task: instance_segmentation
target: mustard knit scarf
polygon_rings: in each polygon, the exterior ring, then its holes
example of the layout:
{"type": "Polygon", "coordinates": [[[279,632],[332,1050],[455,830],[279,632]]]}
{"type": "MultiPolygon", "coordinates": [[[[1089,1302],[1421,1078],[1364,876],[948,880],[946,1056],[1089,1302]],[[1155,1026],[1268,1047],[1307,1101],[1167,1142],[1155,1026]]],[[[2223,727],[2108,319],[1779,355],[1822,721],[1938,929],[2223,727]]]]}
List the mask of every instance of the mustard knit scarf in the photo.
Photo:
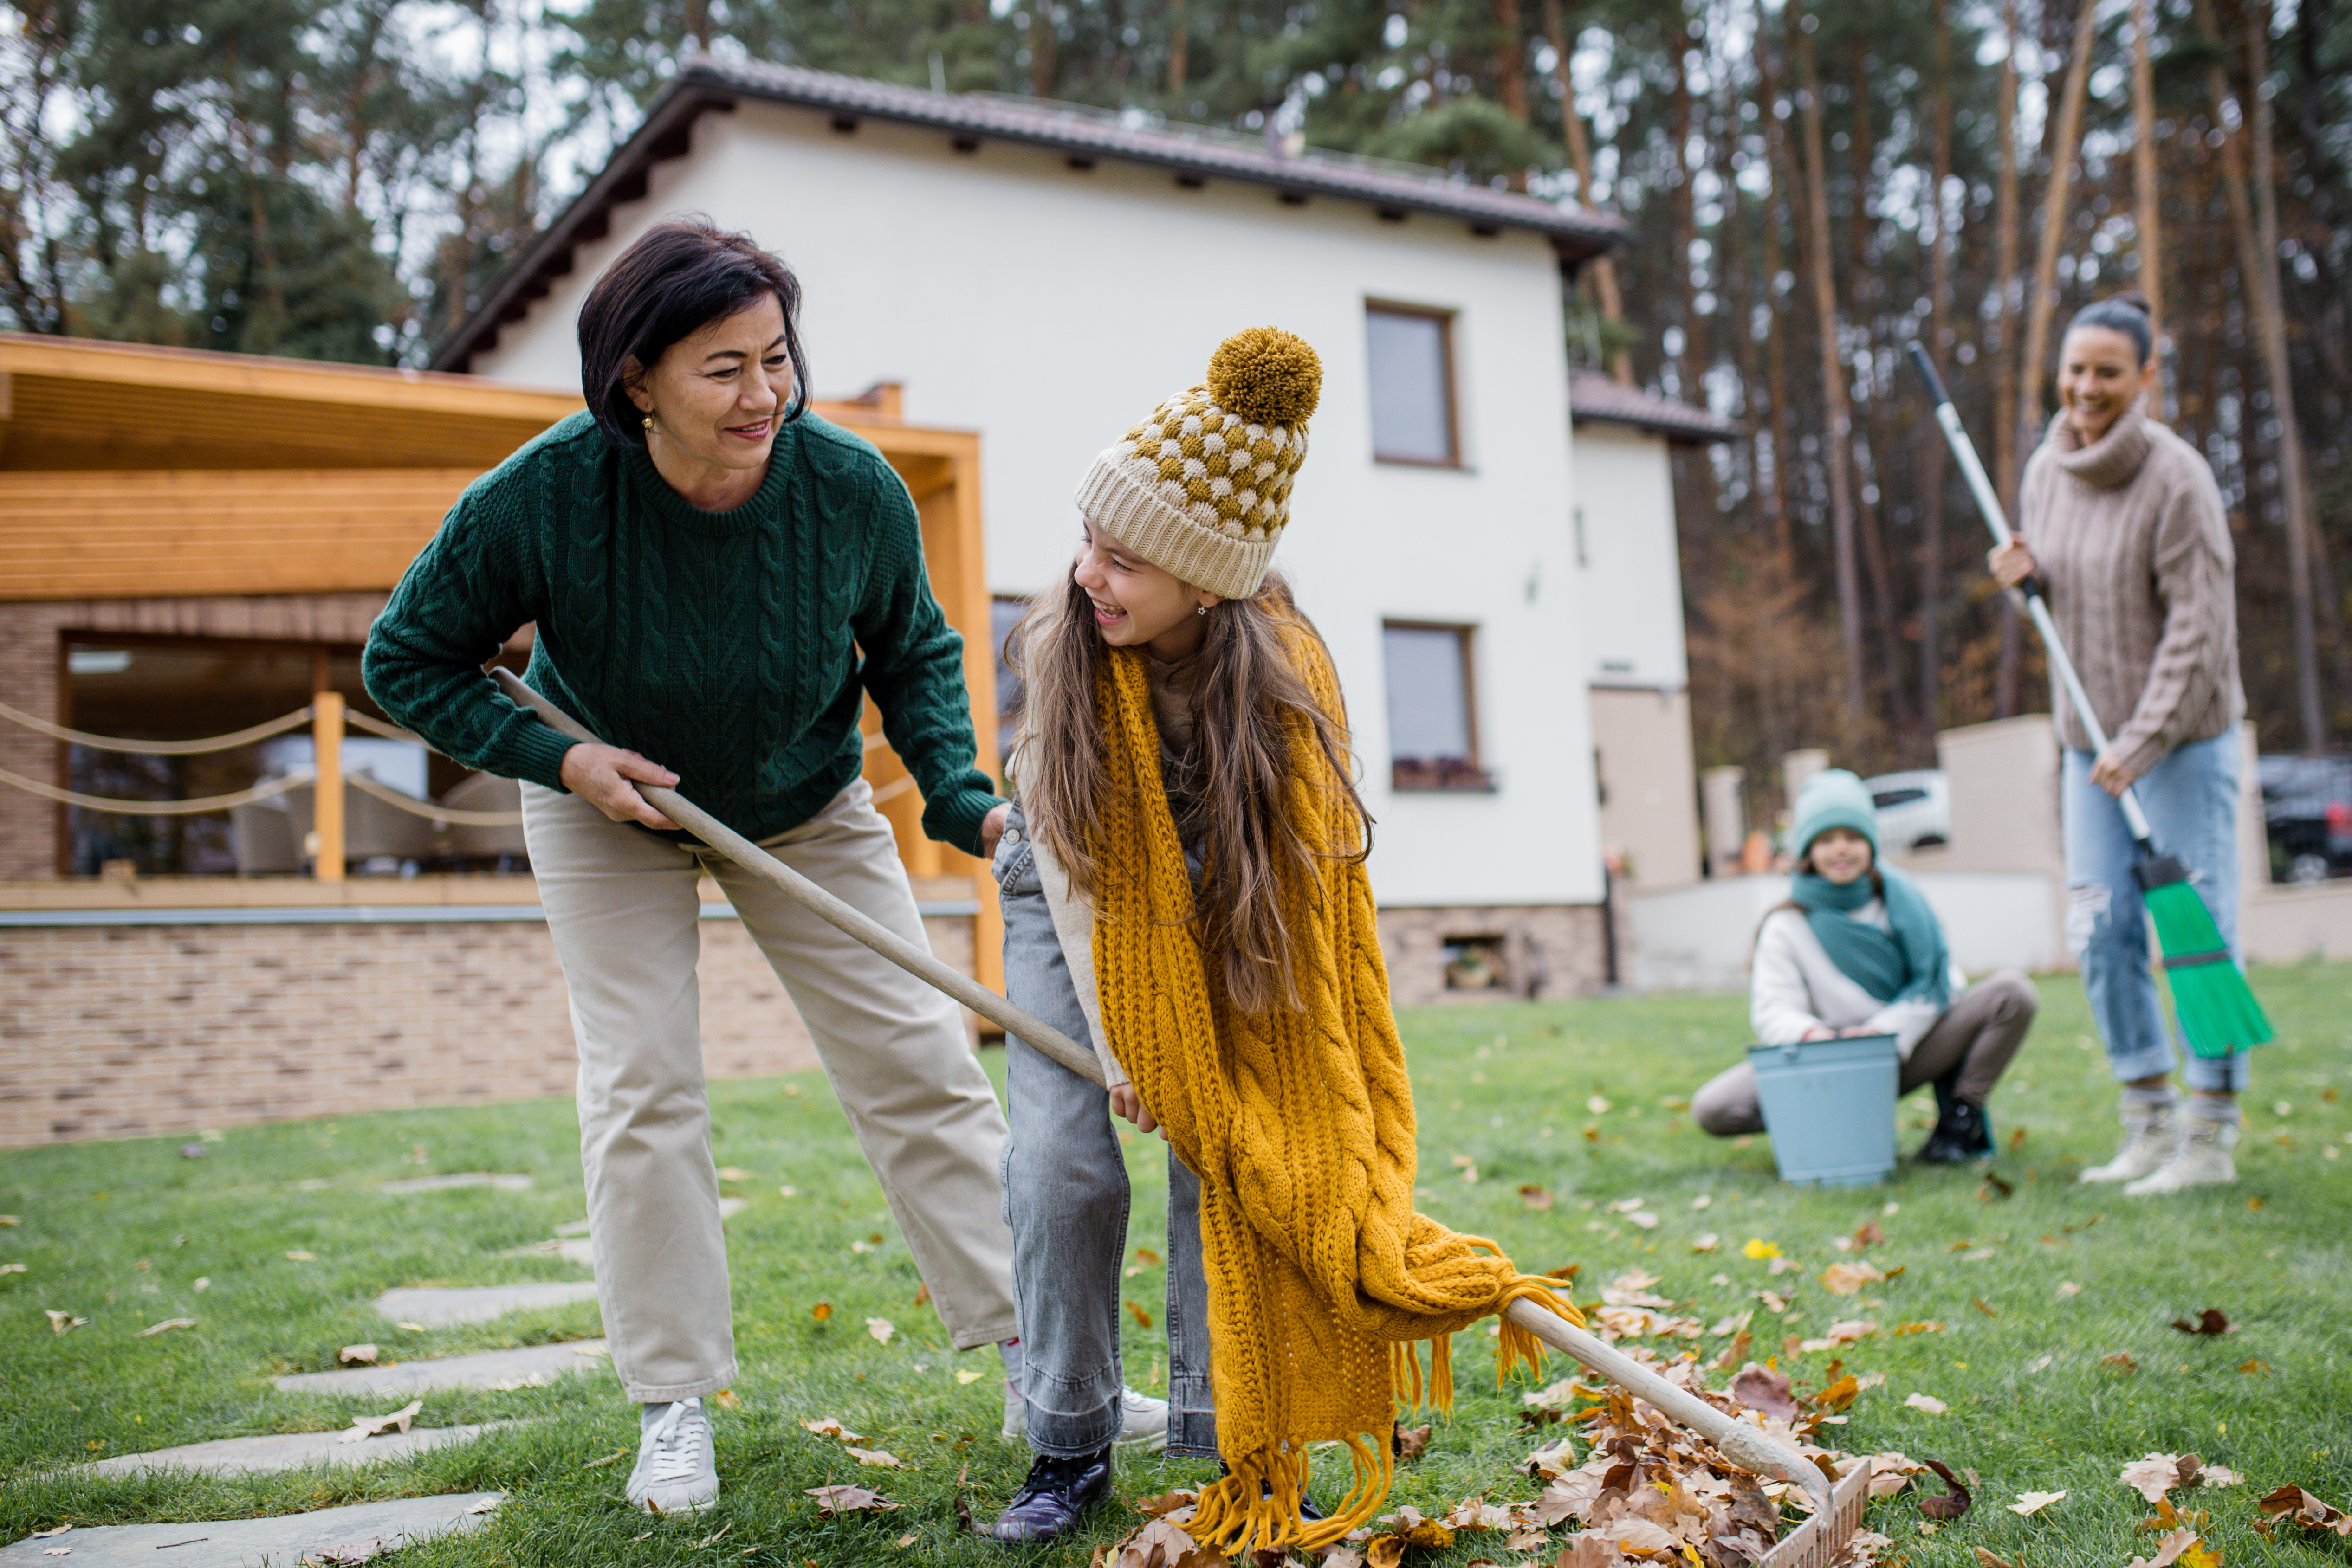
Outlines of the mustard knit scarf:
{"type": "MultiPolygon", "coordinates": [[[[1450,1334],[1525,1296],[1574,1318],[1538,1277],[1522,1275],[1491,1241],[1454,1233],[1413,1209],[1415,1122],[1403,1051],[1393,1021],[1370,883],[1328,761],[1305,722],[1290,736],[1290,821],[1328,857],[1281,891],[1290,928],[1298,935],[1297,1006],[1247,1015],[1225,1001],[1218,966],[1205,966],[1190,918],[1192,888],[1163,786],[1143,653],[1118,650],[1097,689],[1097,709],[1114,799],[1135,803],[1097,823],[1095,958],[1103,1023],[1112,1048],[1202,1187],[1201,1219],[1220,1448],[1233,1473],[1203,1490],[1188,1532],[1220,1552],[1330,1546],[1375,1514],[1391,1482],[1391,1438],[1397,1403],[1423,1396],[1418,1341],[1431,1342],[1428,1397],[1442,1408],[1451,1401],[1450,1334]],[[1328,1520],[1309,1522],[1298,1512],[1310,1443],[1343,1441],[1353,1453],[1355,1487],[1328,1520]]],[[[1297,628],[1285,640],[1325,713],[1342,714],[1336,677],[1317,639],[1297,628]]],[[[1507,1319],[1501,1324],[1498,1377],[1518,1361],[1538,1365],[1539,1343],[1507,1319]]]]}

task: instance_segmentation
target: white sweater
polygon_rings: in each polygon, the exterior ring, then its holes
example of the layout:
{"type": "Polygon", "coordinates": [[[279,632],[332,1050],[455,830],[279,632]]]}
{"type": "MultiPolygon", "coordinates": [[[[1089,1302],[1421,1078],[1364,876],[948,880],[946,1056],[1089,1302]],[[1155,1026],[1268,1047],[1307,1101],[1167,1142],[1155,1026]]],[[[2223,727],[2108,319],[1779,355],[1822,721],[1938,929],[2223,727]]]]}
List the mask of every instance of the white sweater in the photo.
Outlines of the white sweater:
{"type": "MultiPolygon", "coordinates": [[[[1882,1004],[1835,965],[1813,933],[1807,916],[1792,909],[1779,909],[1767,916],[1759,933],[1751,970],[1751,1024],[1759,1044],[1787,1044],[1802,1039],[1808,1030],[1819,1027],[1836,1031],[1855,1028],[1895,1036],[1898,1052],[1905,1060],[1945,1010],[1923,999],[1882,1004]]],[[[1888,931],[1892,926],[1882,902],[1875,898],[1850,916],[1888,931]]],[[[1953,996],[1965,988],[1966,977],[1955,964],[1950,974],[1953,996]]]]}

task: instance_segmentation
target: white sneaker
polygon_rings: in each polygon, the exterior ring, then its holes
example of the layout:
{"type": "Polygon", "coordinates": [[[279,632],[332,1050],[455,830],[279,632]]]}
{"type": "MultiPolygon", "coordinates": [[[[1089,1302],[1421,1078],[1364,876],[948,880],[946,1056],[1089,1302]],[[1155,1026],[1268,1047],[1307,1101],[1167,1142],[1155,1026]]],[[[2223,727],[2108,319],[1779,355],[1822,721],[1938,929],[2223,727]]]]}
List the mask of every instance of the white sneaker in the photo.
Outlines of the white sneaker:
{"type": "Polygon", "coordinates": [[[1114,1443],[1122,1448],[1157,1453],[1164,1450],[1168,1443],[1170,1407],[1166,1401],[1143,1395],[1129,1387],[1122,1386],[1120,1401],[1122,1420],[1120,1432],[1114,1443]]]}
{"type": "Polygon", "coordinates": [[[659,1515],[689,1514],[716,1503],[719,1489],[710,1423],[698,1396],[671,1403],[662,1416],[642,1430],[639,1454],[626,1490],[627,1501],[659,1515]]]}
{"type": "MultiPolygon", "coordinates": [[[[1120,1395],[1121,1429],[1112,1441],[1120,1448],[1153,1452],[1164,1451],[1168,1438],[1169,1406],[1165,1401],[1147,1396],[1123,1385],[1120,1395]]],[[[1026,1400],[1008,1378],[1005,1386],[1004,1416],[999,1437],[1009,1443],[1025,1442],[1026,1420],[1026,1400]]]]}
{"type": "Polygon", "coordinates": [[[2122,1118],[2126,1134],[2122,1147],[2108,1163],[2083,1170],[2078,1179],[2084,1183],[2129,1183],[2149,1176],[2166,1166],[2174,1156],[2180,1144],[2179,1117],[2175,1107],[2125,1110],[2122,1118]]]}
{"type": "Polygon", "coordinates": [[[2195,1116],[2184,1118],[2185,1125],[2176,1153],[2159,1169],[2123,1188],[2126,1197],[2164,1196],[2190,1186],[2234,1183],[2236,1177],[2232,1151],[2238,1134],[2238,1126],[2195,1116]]]}

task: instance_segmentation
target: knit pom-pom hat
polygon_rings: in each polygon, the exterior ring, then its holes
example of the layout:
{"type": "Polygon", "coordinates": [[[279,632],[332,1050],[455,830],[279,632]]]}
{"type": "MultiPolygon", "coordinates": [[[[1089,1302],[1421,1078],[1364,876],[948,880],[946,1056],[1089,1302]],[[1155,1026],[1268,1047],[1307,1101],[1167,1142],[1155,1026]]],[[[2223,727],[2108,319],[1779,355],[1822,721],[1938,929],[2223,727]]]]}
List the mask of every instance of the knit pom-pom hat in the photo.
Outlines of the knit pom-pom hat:
{"type": "Polygon", "coordinates": [[[1187,583],[1227,599],[1250,597],[1258,588],[1288,519],[1291,487],[1307,450],[1307,422],[1317,407],[1322,371],[1318,356],[1304,340],[1278,329],[1261,326],[1226,338],[1212,358],[1204,382],[1168,399],[1093,462],[1075,497],[1087,520],[1132,552],[1187,583]]]}

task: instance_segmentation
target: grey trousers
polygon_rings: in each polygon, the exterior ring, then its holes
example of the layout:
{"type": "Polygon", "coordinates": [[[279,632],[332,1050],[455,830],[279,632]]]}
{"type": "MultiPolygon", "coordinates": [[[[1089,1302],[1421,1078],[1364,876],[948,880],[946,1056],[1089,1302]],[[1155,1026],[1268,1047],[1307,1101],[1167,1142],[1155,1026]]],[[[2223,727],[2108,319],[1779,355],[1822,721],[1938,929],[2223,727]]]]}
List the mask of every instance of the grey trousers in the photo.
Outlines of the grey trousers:
{"type": "MultiPolygon", "coordinates": [[[[578,1096],[584,1179],[599,1298],[615,1369],[631,1400],[658,1403],[718,1392],[736,1378],[730,1294],[698,1032],[698,876],[714,876],[792,998],[950,1337],[961,1349],[1012,1339],[1018,1332],[997,1172],[1006,1124],[953,1003],[735,866],[610,820],[579,797],[523,784],[526,841],[568,988],[579,1059],[578,1096]]],[[[762,846],[788,864],[918,946],[925,934],[890,831],[861,779],[812,819],[762,846]]]]}
{"type": "MultiPolygon", "coordinates": [[[[2038,1010],[2038,994],[2021,971],[1999,971],[1972,987],[1952,1004],[1915,1046],[1901,1071],[1898,1093],[1906,1095],[1958,1067],[1957,1095],[1981,1106],[2019,1049],[2038,1010]]],[[[1744,1061],[1717,1075],[1692,1096],[1691,1113],[1701,1130],[1720,1136],[1765,1132],[1752,1067],[1744,1061]]]]}
{"type": "MultiPolygon", "coordinates": [[[[1066,1457],[1090,1454],[1116,1439],[1122,1420],[1119,1316],[1131,1196],[1127,1167],[1104,1090],[1014,1037],[1007,1038],[1009,1138],[1003,1155],[1004,1205],[1013,1237],[1014,1284],[1019,1297],[1029,1444],[1037,1453],[1066,1457]]],[[[1168,1450],[1180,1456],[1213,1457],[1216,1452],[1213,1403],[1210,1393],[1207,1297],[1199,1236],[1199,1182],[1170,1150],[1165,1316],[1171,1378],[1168,1450]]],[[[1090,1037],[1016,806],[994,862],[1005,925],[1005,983],[1009,999],[1076,1040],[1090,1037]]]]}

